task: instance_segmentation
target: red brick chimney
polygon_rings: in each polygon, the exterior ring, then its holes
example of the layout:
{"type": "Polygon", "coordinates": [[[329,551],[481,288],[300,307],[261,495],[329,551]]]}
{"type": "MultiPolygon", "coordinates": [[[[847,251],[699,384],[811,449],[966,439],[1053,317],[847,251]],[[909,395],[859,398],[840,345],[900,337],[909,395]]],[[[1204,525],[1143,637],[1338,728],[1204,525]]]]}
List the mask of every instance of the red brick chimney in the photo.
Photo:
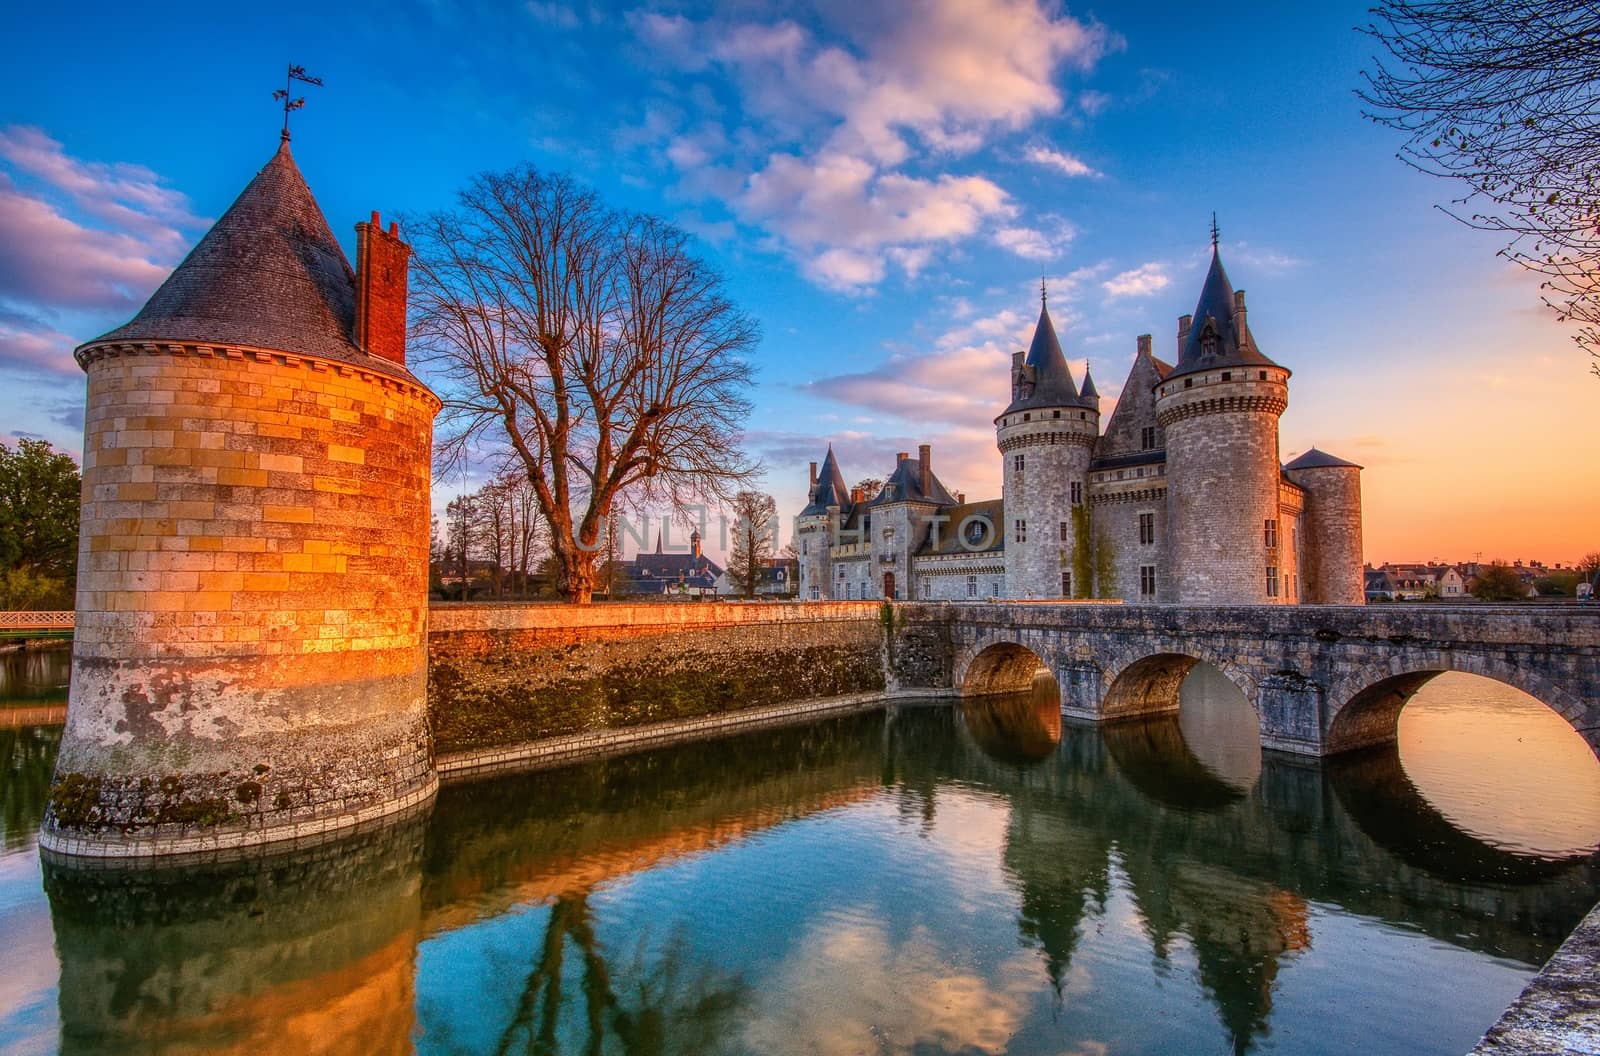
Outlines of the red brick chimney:
{"type": "Polygon", "coordinates": [[[370,354],[404,365],[406,344],[408,263],[411,250],[399,237],[397,224],[391,223],[388,232],[383,231],[378,212],[373,211],[370,222],[357,223],[356,305],[355,338],[357,345],[370,354]]]}
{"type": "Polygon", "coordinates": [[[931,471],[931,445],[923,444],[919,446],[919,483],[923,496],[927,497],[931,491],[932,476],[931,471]]]}

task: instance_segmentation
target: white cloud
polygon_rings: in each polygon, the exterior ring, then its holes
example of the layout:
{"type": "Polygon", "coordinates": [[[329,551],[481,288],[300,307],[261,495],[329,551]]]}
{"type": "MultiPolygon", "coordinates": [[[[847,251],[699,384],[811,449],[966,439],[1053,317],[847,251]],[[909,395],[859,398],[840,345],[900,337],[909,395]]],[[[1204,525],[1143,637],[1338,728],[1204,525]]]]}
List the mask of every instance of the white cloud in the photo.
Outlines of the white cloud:
{"type": "Polygon", "coordinates": [[[1017,223],[1019,209],[1006,191],[984,175],[926,171],[929,164],[964,155],[1065,106],[1060,86],[1062,68],[1090,69],[1118,41],[1097,23],[1076,20],[1037,0],[932,0],[915,5],[827,4],[815,29],[790,20],[763,23],[721,15],[702,21],[656,13],[633,15],[628,22],[656,59],[683,71],[719,70],[733,86],[737,107],[715,140],[675,133],[661,136],[666,158],[689,188],[724,200],[741,221],[777,235],[778,244],[797,255],[810,279],[835,289],[856,290],[881,282],[891,265],[912,276],[946,247],[987,232],[994,242],[1032,260],[1049,257],[1048,238],[1017,223]],[[708,183],[706,169],[743,173],[743,179],[708,183]],[[923,166],[915,175],[903,170],[913,162],[923,166]]]}
{"type": "Polygon", "coordinates": [[[1023,227],[1002,227],[996,230],[993,237],[996,244],[1025,259],[1038,260],[1049,259],[1057,255],[1044,234],[1031,228],[1023,227]]]}
{"type": "Polygon", "coordinates": [[[1146,296],[1158,292],[1170,284],[1170,278],[1165,272],[1165,266],[1158,262],[1150,262],[1120,273],[1103,282],[1102,287],[1109,297],[1146,296]]]}
{"type": "Polygon", "coordinates": [[[744,221],[762,223],[803,256],[807,275],[824,285],[843,291],[877,283],[884,277],[886,260],[894,260],[912,275],[929,261],[934,246],[973,235],[991,218],[1013,216],[1015,209],[1005,191],[986,178],[943,175],[928,180],[893,172],[881,173],[863,158],[827,152],[811,159],[785,153],[771,156],[764,169],[753,174],[733,206],[744,221]]]}
{"type": "Polygon", "coordinates": [[[1036,144],[1025,149],[1024,158],[1029,162],[1050,168],[1070,177],[1090,177],[1099,175],[1099,173],[1077,157],[1065,152],[1036,144]]]}

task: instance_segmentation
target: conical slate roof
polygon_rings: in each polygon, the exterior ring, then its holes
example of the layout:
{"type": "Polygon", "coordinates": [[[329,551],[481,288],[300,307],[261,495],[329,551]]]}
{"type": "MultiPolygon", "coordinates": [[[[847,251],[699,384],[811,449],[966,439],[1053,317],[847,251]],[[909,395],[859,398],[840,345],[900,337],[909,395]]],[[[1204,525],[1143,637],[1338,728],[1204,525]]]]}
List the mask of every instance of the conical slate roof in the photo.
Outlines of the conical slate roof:
{"type": "Polygon", "coordinates": [[[1080,401],[1094,407],[1098,407],[1099,394],[1093,382],[1091,372],[1086,364],[1085,380],[1080,393],[1080,401]]]}
{"type": "Polygon", "coordinates": [[[1346,468],[1364,468],[1355,463],[1347,461],[1312,447],[1284,467],[1287,470],[1296,470],[1339,467],[1346,468]]]}
{"type": "Polygon", "coordinates": [[[839,468],[830,444],[824,461],[820,471],[817,484],[809,496],[809,503],[802,511],[801,516],[808,516],[826,514],[830,505],[844,509],[850,505],[848,487],[839,468]]]}
{"type": "Polygon", "coordinates": [[[285,143],[131,321],[83,346],[107,342],[184,342],[251,347],[336,360],[410,378],[404,366],[364,353],[353,341],[355,298],[353,272],[285,143]]]}
{"type": "Polygon", "coordinates": [[[1033,339],[1024,361],[1025,367],[1029,369],[1031,390],[1022,387],[1003,415],[1026,409],[1045,407],[1097,406],[1083,401],[1073,380],[1061,345],[1046,306],[1042,304],[1033,339]]]}
{"type": "Polygon", "coordinates": [[[1215,367],[1242,366],[1278,366],[1259,351],[1246,323],[1236,317],[1235,293],[1221,261],[1219,252],[1214,245],[1212,259],[1179,361],[1167,377],[1175,377],[1215,367]],[[1209,328],[1213,328],[1216,339],[1214,345],[1208,345],[1205,339],[1209,328]]]}

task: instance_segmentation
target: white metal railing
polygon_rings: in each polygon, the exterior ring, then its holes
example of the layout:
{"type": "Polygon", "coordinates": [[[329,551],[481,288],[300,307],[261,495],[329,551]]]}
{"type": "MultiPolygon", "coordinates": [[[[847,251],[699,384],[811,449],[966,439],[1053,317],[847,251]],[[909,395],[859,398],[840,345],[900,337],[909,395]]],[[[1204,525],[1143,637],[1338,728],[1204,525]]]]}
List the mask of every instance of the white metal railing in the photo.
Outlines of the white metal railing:
{"type": "Polygon", "coordinates": [[[75,611],[65,611],[0,611],[0,629],[49,629],[54,630],[73,629],[75,625],[75,611]]]}

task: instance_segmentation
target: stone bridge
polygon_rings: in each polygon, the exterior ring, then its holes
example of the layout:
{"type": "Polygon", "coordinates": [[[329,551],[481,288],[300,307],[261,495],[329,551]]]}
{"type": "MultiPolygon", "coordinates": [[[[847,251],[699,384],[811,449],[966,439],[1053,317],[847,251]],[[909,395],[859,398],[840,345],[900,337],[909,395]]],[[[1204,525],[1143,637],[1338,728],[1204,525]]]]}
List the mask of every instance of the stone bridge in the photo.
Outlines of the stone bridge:
{"type": "Polygon", "coordinates": [[[1024,688],[1044,669],[1054,676],[1060,689],[1063,715],[1109,721],[1177,710],[1181,680],[1197,662],[1211,663],[1237,686],[1259,714],[1263,747],[1310,755],[1327,755],[1394,741],[1400,708],[1424,683],[1448,670],[1493,678],[1522,690],[1562,715],[1600,755],[1600,609],[1568,606],[1307,606],[1205,607],[1005,602],[980,604],[916,603],[897,605],[887,648],[891,691],[944,690],[975,696],[1024,688]]]}

